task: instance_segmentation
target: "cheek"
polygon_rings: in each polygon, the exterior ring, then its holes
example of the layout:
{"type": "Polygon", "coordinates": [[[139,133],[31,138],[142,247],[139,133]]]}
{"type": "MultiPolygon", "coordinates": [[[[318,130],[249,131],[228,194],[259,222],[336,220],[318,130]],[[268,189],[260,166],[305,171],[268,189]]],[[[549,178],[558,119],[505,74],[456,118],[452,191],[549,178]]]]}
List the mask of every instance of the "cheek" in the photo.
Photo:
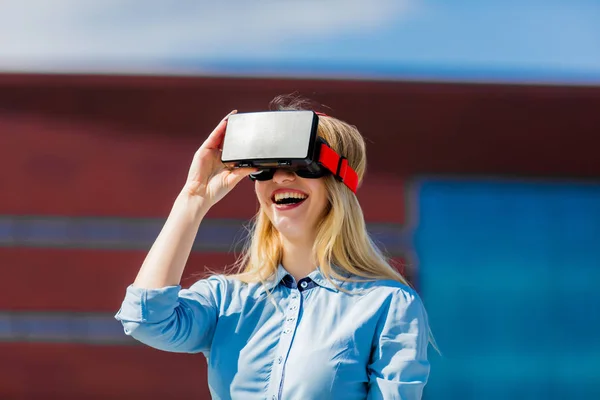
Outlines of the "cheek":
{"type": "Polygon", "coordinates": [[[329,202],[326,188],[324,183],[320,182],[322,183],[312,191],[315,197],[315,204],[319,210],[320,214],[325,213],[329,207],[329,202]]]}
{"type": "Polygon", "coordinates": [[[264,183],[259,181],[255,181],[255,193],[258,200],[260,204],[262,204],[266,203],[268,195],[267,196],[267,191],[264,183]]]}
{"type": "Polygon", "coordinates": [[[324,195],[321,200],[319,205],[321,217],[325,216],[329,212],[330,208],[329,202],[327,197],[328,196],[324,195]]]}

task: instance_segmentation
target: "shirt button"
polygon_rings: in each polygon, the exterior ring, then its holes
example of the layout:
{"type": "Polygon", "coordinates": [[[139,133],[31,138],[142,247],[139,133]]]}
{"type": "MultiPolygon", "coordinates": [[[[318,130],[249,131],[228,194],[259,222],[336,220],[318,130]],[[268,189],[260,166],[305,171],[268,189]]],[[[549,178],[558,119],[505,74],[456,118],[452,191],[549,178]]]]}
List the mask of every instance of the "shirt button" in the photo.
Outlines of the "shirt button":
{"type": "Polygon", "coordinates": [[[281,357],[278,357],[278,363],[281,364],[283,360],[283,357],[279,356],[281,357]]]}
{"type": "Polygon", "coordinates": [[[305,288],[309,285],[308,284],[306,281],[302,281],[304,282],[301,282],[300,286],[303,288],[305,288]]]}
{"type": "Polygon", "coordinates": [[[295,305],[289,308],[291,309],[289,310],[293,311],[297,309],[298,307],[299,306],[295,305]]]}
{"type": "Polygon", "coordinates": [[[289,334],[291,331],[291,329],[287,328],[289,329],[286,329],[282,332],[285,334],[289,334]]]}
{"type": "Polygon", "coordinates": [[[295,318],[293,317],[291,317],[286,320],[287,322],[291,322],[295,320],[295,318]]]}

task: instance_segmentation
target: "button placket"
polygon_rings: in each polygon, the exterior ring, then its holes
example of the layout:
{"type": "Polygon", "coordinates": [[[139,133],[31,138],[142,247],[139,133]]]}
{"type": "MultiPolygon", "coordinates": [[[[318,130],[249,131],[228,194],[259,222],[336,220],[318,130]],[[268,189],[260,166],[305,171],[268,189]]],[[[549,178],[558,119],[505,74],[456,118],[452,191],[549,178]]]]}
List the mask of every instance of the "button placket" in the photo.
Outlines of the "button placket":
{"type": "Polygon", "coordinates": [[[289,297],[291,300],[285,309],[284,320],[279,344],[277,348],[277,353],[272,372],[276,380],[272,382],[270,389],[271,394],[275,391],[276,395],[272,395],[278,398],[283,382],[283,378],[285,366],[285,362],[293,341],[293,337],[297,326],[299,313],[300,313],[302,298],[301,293],[296,289],[292,289],[292,293],[289,297]]]}
{"type": "Polygon", "coordinates": [[[296,323],[299,311],[299,296],[295,295],[290,303],[286,313],[286,317],[284,325],[283,334],[288,335],[292,333],[296,326],[295,321],[296,323]]]}

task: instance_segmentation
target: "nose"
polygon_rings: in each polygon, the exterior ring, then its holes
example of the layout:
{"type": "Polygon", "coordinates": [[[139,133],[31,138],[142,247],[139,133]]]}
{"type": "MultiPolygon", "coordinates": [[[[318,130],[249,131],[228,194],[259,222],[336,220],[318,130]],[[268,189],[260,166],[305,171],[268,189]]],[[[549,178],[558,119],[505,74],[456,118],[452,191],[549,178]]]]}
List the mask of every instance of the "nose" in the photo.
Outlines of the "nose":
{"type": "Polygon", "coordinates": [[[294,172],[289,170],[281,169],[277,168],[273,176],[273,182],[278,183],[290,182],[294,181],[296,176],[294,172]]]}

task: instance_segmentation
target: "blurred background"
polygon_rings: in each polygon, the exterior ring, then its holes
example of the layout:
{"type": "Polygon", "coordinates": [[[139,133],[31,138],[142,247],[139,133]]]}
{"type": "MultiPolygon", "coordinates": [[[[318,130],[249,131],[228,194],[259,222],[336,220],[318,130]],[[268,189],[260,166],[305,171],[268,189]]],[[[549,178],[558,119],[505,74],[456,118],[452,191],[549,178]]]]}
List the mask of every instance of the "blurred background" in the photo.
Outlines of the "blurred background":
{"type": "MultiPolygon", "coordinates": [[[[436,0],[202,1],[109,0],[95,3],[70,0],[4,0],[0,2],[0,283],[0,399],[79,398],[208,398],[204,356],[165,353],[140,345],[127,337],[113,317],[183,183],[194,152],[218,121],[233,108],[243,112],[264,110],[275,95],[297,92],[325,105],[322,111],[356,125],[367,139],[369,163],[366,179],[358,194],[372,235],[398,262],[423,297],[442,356],[430,350],[432,371],[425,399],[600,399],[600,110],[600,2],[595,0],[447,1],[436,0]]],[[[182,284],[188,287],[206,267],[220,269],[235,260],[244,224],[257,208],[250,181],[245,181],[212,210],[202,225],[182,284]]]]}

